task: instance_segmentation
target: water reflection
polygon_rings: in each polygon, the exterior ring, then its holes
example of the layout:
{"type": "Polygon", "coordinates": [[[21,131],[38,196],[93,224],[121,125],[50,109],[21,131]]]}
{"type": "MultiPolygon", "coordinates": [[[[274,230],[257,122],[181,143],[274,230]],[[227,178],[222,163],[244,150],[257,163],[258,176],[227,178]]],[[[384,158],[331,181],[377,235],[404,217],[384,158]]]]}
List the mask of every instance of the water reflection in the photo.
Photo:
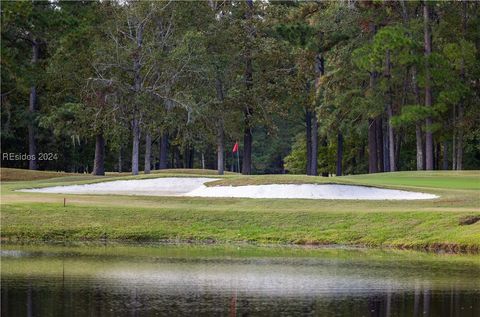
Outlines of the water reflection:
{"type": "Polygon", "coordinates": [[[259,256],[260,252],[242,254],[178,250],[171,246],[167,247],[121,249],[24,247],[15,246],[10,250],[22,252],[2,254],[2,271],[1,300],[2,316],[473,316],[480,316],[480,264],[477,256],[458,256],[444,257],[406,253],[385,253],[345,250],[323,250],[291,255],[289,251],[268,256],[259,256]]]}

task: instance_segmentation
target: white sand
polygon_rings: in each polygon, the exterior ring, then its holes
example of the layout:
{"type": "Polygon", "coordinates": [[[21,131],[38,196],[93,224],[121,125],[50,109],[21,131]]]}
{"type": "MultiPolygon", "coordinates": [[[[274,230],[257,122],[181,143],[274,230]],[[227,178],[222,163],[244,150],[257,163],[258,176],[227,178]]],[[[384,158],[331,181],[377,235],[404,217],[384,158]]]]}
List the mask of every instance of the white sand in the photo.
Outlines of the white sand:
{"type": "Polygon", "coordinates": [[[156,178],[154,179],[128,180],[110,181],[91,184],[77,185],[58,186],[35,189],[26,189],[20,191],[29,192],[53,193],[72,194],[105,194],[128,195],[168,196],[178,196],[194,190],[202,186],[207,182],[217,180],[210,178],[156,178]]]}
{"type": "Polygon", "coordinates": [[[25,189],[20,191],[27,192],[73,194],[105,194],[128,195],[169,196],[212,197],[271,198],[289,198],[322,199],[367,200],[417,200],[438,198],[437,195],[399,190],[383,189],[361,186],[325,184],[303,184],[299,185],[287,184],[235,186],[222,186],[206,187],[204,183],[218,180],[213,178],[163,178],[136,180],[113,181],[81,185],[59,186],[35,189],[25,189]]]}
{"type": "Polygon", "coordinates": [[[429,194],[412,192],[397,190],[383,189],[361,186],[326,184],[303,184],[299,185],[287,184],[275,185],[257,185],[239,186],[235,187],[231,186],[208,187],[204,186],[185,194],[185,196],[214,197],[233,197],[256,198],[293,198],[316,199],[333,199],[356,200],[406,200],[429,199],[437,198],[437,196],[429,194]]]}

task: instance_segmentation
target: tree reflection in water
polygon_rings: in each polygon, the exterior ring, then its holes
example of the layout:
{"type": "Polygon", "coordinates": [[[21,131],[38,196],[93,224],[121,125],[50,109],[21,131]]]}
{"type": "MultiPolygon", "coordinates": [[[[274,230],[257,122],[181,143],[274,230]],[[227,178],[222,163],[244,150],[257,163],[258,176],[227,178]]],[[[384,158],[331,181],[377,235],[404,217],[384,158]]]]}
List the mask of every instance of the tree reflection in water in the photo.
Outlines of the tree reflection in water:
{"type": "Polygon", "coordinates": [[[397,251],[325,249],[313,250],[281,250],[252,248],[245,250],[188,246],[104,246],[100,247],[4,246],[13,250],[2,253],[1,280],[1,316],[246,316],[286,316],[427,317],[447,316],[480,317],[480,263],[478,255],[447,256],[397,251]]]}
{"type": "Polygon", "coordinates": [[[202,292],[189,292],[173,294],[144,292],[137,289],[109,289],[107,285],[99,285],[87,280],[67,280],[64,287],[61,281],[33,279],[24,284],[12,285],[11,281],[2,284],[2,316],[51,316],[55,315],[74,316],[232,316],[355,316],[384,317],[403,316],[408,317],[433,316],[466,316],[473,317],[480,316],[480,307],[479,292],[471,291],[461,291],[452,287],[450,291],[434,291],[424,288],[416,288],[410,291],[363,294],[330,296],[289,296],[283,297],[233,292],[229,294],[202,292]]]}

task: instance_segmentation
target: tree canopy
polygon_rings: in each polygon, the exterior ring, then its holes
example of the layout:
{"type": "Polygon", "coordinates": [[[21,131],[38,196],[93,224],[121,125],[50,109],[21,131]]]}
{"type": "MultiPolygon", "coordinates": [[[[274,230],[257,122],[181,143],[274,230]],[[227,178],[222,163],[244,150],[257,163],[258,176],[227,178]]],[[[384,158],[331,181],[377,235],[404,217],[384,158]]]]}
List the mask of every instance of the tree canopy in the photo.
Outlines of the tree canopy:
{"type": "Polygon", "coordinates": [[[37,1],[2,2],[1,59],[1,137],[3,153],[30,154],[27,160],[11,160],[2,155],[2,166],[103,174],[107,171],[130,171],[134,174],[162,168],[210,168],[245,173],[304,173],[322,176],[403,170],[442,169],[480,169],[480,4],[467,1],[234,1],[212,0],[200,2],[178,1],[37,1]],[[239,145],[239,152],[231,152],[236,141],[239,145]]]}

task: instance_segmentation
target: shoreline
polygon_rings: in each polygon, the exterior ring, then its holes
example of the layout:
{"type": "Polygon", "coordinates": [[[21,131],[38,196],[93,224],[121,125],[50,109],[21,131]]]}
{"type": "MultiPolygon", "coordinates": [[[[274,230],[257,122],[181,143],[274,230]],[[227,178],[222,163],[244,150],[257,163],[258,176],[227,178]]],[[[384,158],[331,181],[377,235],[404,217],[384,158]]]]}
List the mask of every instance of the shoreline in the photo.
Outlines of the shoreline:
{"type": "Polygon", "coordinates": [[[231,241],[224,241],[208,239],[199,240],[191,239],[162,239],[158,240],[150,239],[78,239],[52,240],[46,240],[39,238],[22,239],[15,237],[8,237],[0,236],[0,244],[15,245],[60,245],[71,246],[87,244],[98,245],[120,245],[131,246],[178,245],[201,246],[222,246],[237,247],[246,246],[250,247],[273,248],[304,249],[340,249],[363,250],[381,250],[404,251],[415,251],[427,253],[442,254],[453,254],[476,255],[480,254],[480,244],[475,246],[450,243],[433,243],[425,245],[389,245],[343,244],[311,242],[303,243],[264,243],[260,242],[243,240],[231,241]]]}

